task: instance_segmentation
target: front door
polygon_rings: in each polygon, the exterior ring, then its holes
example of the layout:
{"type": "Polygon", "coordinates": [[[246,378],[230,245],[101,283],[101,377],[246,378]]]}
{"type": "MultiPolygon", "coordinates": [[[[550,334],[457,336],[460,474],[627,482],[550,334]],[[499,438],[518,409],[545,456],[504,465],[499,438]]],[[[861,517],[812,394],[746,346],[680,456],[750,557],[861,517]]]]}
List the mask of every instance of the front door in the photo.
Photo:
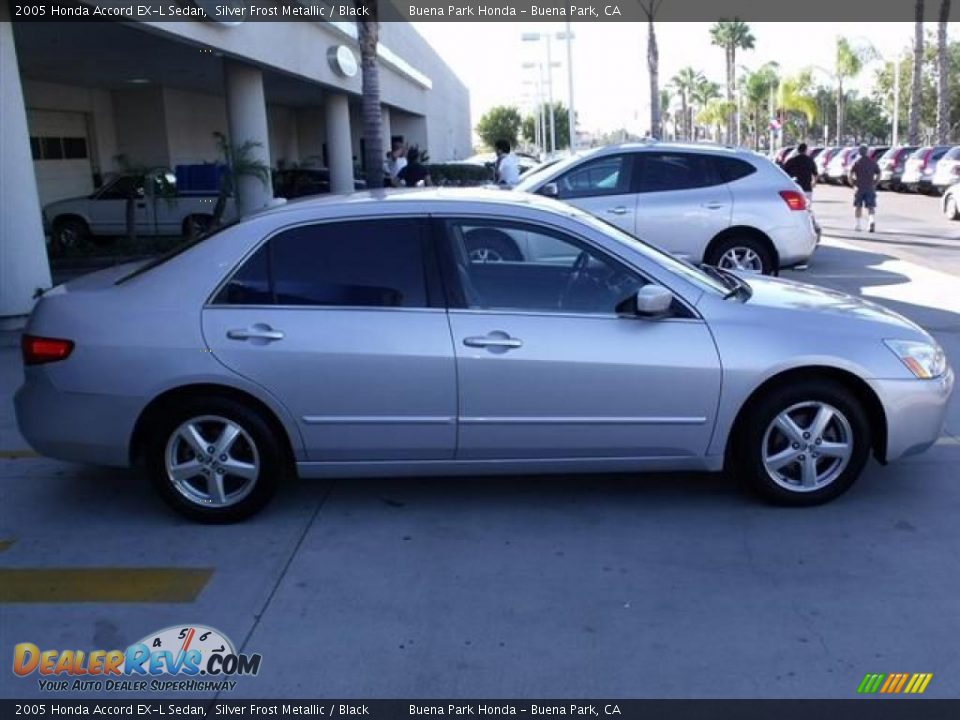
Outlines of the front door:
{"type": "Polygon", "coordinates": [[[635,234],[637,201],[636,195],[631,188],[633,167],[632,154],[626,153],[599,157],[574,167],[556,179],[558,198],[615,225],[630,234],[635,234]]]}
{"type": "Polygon", "coordinates": [[[678,302],[675,316],[654,321],[617,315],[616,306],[648,281],[642,275],[584,241],[553,229],[507,220],[449,219],[442,221],[443,251],[451,286],[462,289],[449,312],[459,375],[459,459],[592,458],[662,458],[704,455],[710,438],[720,390],[720,364],[715,346],[705,324],[678,302]],[[536,238],[535,247],[558,246],[555,251],[508,262],[479,262],[468,255],[466,239],[479,228],[536,238]]]}
{"type": "Polygon", "coordinates": [[[126,235],[128,230],[127,214],[128,202],[133,201],[133,218],[136,232],[143,232],[150,219],[148,211],[148,203],[144,193],[144,178],[131,175],[122,176],[99,192],[89,204],[90,231],[95,235],[126,235]]]}
{"type": "Polygon", "coordinates": [[[208,347],[225,366],[266,388],[296,418],[310,461],[352,461],[452,459],[456,440],[456,377],[450,334],[432,254],[427,252],[420,219],[396,218],[319,223],[291,228],[274,236],[246,261],[203,312],[203,330],[208,347]]]}

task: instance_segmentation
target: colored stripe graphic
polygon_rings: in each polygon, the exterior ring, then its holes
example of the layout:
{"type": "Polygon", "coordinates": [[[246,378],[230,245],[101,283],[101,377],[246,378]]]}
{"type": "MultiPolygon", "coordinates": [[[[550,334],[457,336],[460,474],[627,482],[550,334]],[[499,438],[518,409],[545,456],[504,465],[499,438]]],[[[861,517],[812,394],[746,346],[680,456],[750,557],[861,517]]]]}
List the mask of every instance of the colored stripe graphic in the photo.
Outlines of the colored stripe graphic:
{"type": "Polygon", "coordinates": [[[857,688],[857,694],[872,694],[876,693],[885,694],[920,694],[924,692],[932,679],[933,673],[893,673],[889,674],[867,673],[857,688]]]}

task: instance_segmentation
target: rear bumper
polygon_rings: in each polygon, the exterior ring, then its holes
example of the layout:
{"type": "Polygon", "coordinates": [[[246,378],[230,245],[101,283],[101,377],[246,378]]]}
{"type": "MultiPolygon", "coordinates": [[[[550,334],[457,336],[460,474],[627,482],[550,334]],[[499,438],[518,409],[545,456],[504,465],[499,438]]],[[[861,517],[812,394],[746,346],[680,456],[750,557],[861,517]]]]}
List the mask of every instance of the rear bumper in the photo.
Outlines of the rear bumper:
{"type": "Polygon", "coordinates": [[[807,262],[814,252],[819,242],[819,228],[812,213],[798,213],[793,213],[792,223],[778,228],[773,237],[779,256],[779,268],[786,268],[807,262]]]}
{"type": "Polygon", "coordinates": [[[954,372],[949,368],[945,376],[932,380],[871,380],[871,385],[881,400],[885,410],[887,425],[887,445],[883,460],[890,461],[923,452],[935,443],[943,429],[948,403],[954,387],[954,372]]]}
{"type": "Polygon", "coordinates": [[[32,448],[42,455],[67,461],[116,466],[129,466],[129,438],[140,409],[140,402],[135,398],[107,395],[67,392],[58,389],[51,383],[42,368],[26,368],[27,380],[14,395],[14,406],[20,433],[32,448]]]}

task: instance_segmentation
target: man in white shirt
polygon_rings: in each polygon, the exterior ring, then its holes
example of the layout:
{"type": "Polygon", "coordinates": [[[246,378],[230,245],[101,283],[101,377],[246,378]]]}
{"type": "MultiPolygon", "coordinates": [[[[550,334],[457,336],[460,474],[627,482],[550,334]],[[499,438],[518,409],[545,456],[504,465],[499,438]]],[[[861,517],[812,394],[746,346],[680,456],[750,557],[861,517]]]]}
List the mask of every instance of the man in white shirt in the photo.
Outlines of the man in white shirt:
{"type": "Polygon", "coordinates": [[[385,169],[390,178],[391,183],[395,186],[398,186],[397,177],[400,171],[407,165],[406,150],[402,143],[395,141],[391,154],[391,158],[387,163],[385,169]]]}
{"type": "Polygon", "coordinates": [[[511,152],[510,144],[507,140],[501,139],[496,142],[495,147],[497,157],[495,175],[496,184],[513,188],[519,181],[520,172],[517,156],[511,152]]]}

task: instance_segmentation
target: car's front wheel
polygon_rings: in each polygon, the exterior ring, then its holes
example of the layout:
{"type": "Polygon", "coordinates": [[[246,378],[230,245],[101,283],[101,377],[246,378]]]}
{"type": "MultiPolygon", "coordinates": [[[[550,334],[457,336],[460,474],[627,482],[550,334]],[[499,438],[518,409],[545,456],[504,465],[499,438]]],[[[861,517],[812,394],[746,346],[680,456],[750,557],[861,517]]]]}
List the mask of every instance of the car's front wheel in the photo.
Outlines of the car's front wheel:
{"type": "Polygon", "coordinates": [[[771,252],[766,244],[757,238],[749,236],[731,237],[715,243],[710,249],[705,259],[708,264],[726,269],[757,273],[768,275],[775,273],[777,269],[771,252]]]}
{"type": "Polygon", "coordinates": [[[194,398],[177,404],[157,418],[152,427],[146,454],[147,469],[156,488],[167,503],[180,513],[196,521],[211,523],[235,522],[250,516],[262,509],[275,493],[286,470],[282,448],[268,422],[257,412],[231,398],[211,396],[194,398]]]}
{"type": "Polygon", "coordinates": [[[816,505],[834,499],[849,489],[861,473],[868,458],[870,447],[870,426],[862,405],[855,395],[837,381],[824,379],[785,384],[768,392],[753,406],[739,428],[733,444],[733,470],[764,498],[779,504],[794,506],[816,505]]]}
{"type": "Polygon", "coordinates": [[[90,239],[90,231],[85,221],[77,217],[62,217],[55,220],[52,225],[51,234],[51,239],[54,249],[61,252],[81,247],[90,239]]]}

